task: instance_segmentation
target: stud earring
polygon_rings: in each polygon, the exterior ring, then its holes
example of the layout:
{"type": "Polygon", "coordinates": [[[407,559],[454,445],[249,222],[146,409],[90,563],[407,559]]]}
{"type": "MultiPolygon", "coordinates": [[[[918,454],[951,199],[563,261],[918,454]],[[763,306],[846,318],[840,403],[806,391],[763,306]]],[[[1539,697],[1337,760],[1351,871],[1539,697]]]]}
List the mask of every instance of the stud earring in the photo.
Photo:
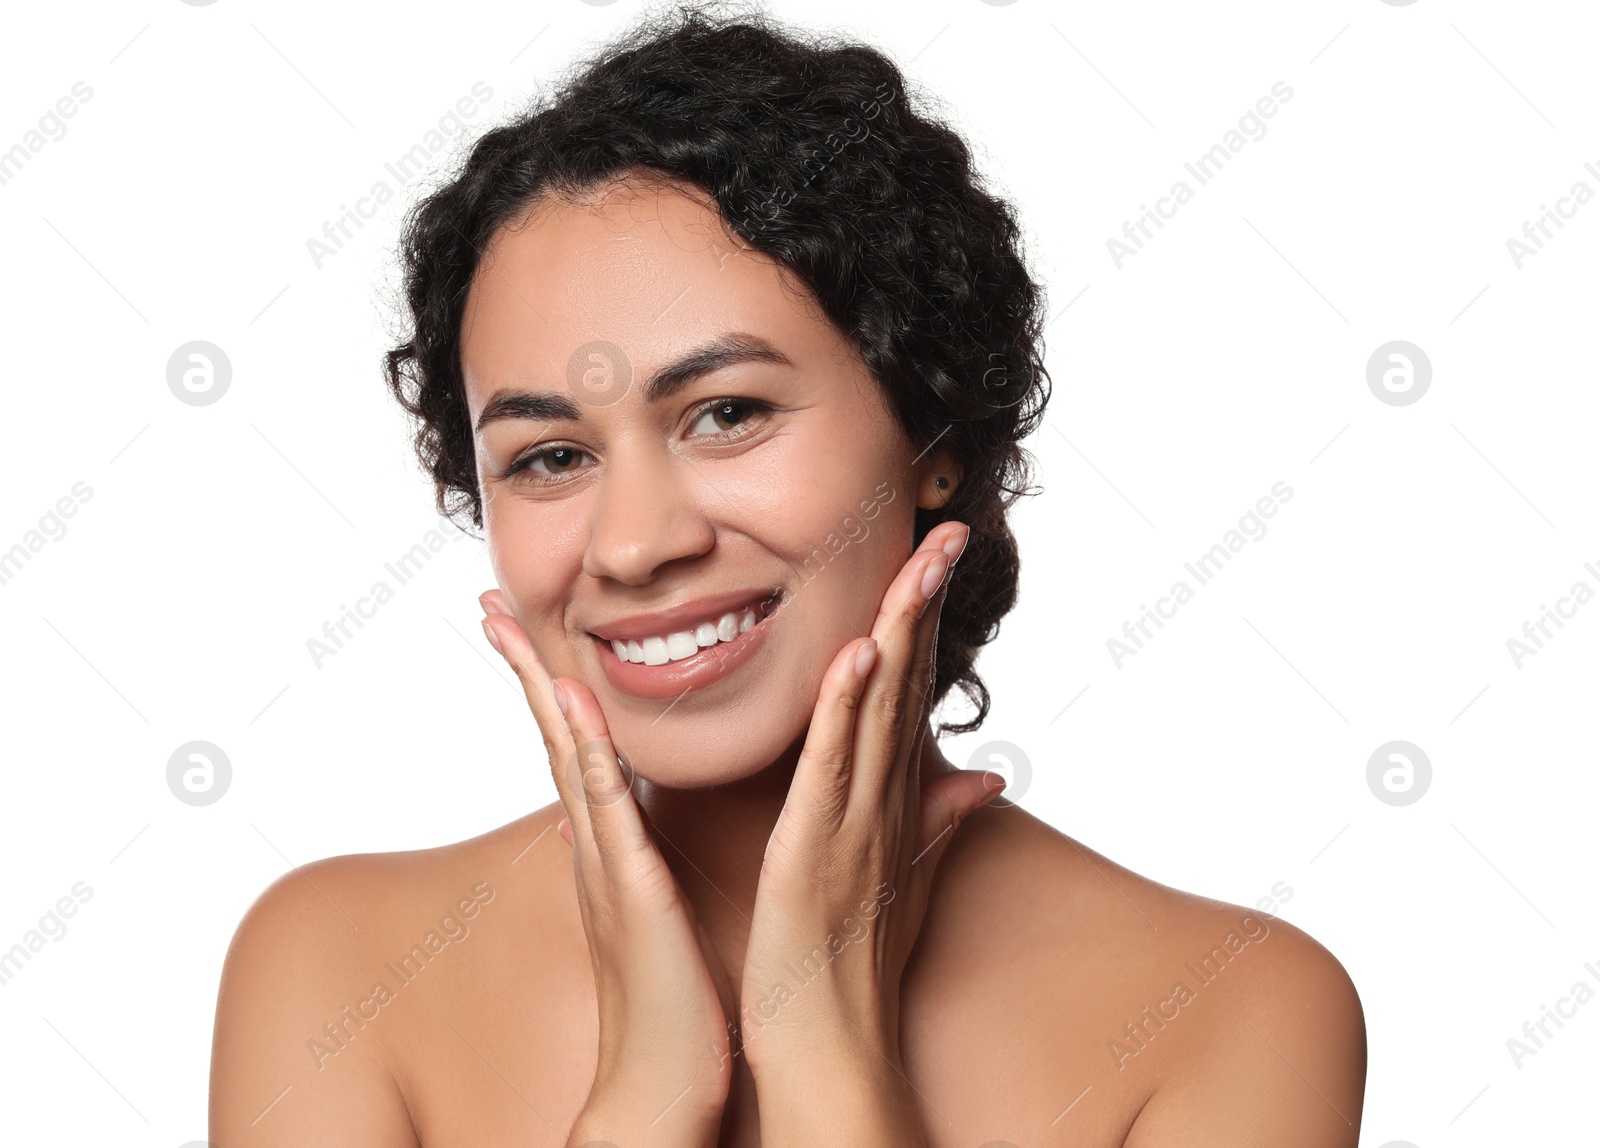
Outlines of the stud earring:
{"type": "Polygon", "coordinates": [[[941,475],[936,477],[935,482],[936,487],[940,490],[944,490],[948,488],[949,484],[948,477],[941,475]]]}

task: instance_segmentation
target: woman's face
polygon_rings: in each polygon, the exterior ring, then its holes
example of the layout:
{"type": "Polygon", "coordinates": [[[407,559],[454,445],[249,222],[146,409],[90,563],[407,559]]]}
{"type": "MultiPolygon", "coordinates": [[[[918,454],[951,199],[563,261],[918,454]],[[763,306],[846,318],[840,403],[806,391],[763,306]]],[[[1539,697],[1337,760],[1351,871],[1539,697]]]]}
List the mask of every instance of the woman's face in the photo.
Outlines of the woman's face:
{"type": "Polygon", "coordinates": [[[462,357],[488,544],[498,584],[550,676],[576,677],[596,693],[620,754],[644,777],[663,786],[688,787],[737,780],[780,758],[806,730],[826,665],[850,639],[869,633],[884,591],[911,551],[914,510],[937,501],[932,482],[939,456],[909,442],[866,367],[805,291],[773,261],[727,238],[714,207],[669,185],[616,184],[583,205],[548,199],[524,220],[501,230],[485,251],[465,308],[462,357]]]}

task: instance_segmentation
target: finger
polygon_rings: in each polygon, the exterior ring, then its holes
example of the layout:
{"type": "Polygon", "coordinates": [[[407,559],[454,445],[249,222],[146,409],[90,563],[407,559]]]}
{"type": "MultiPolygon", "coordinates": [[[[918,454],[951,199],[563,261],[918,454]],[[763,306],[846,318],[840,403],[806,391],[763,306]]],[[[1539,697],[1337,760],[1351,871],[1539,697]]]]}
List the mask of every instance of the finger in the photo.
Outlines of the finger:
{"type": "MultiPolygon", "coordinates": [[[[577,768],[577,748],[568,725],[555,700],[554,683],[537,657],[515,617],[507,611],[491,611],[483,620],[485,634],[517,676],[540,731],[558,796],[569,819],[577,818],[582,825],[581,836],[588,837],[587,805],[582,794],[577,768]]],[[[499,590],[490,590],[479,598],[487,610],[491,605],[504,606],[499,590]]]]}
{"type": "Polygon", "coordinates": [[[558,834],[567,842],[569,846],[573,846],[573,837],[570,819],[564,817],[559,822],[557,828],[558,834]]]}
{"type": "Polygon", "coordinates": [[[876,642],[868,638],[846,644],[827,669],[784,807],[790,818],[787,824],[802,824],[818,818],[824,826],[835,827],[843,815],[848,800],[857,712],[867,677],[877,659],[876,642]]]}
{"type": "Polygon", "coordinates": [[[619,862],[658,854],[646,831],[643,816],[631,793],[633,774],[622,767],[610,736],[608,726],[598,701],[588,687],[571,677],[555,679],[567,699],[564,718],[575,748],[565,781],[574,788],[574,800],[585,812],[574,816],[574,831],[580,840],[588,836],[599,852],[602,861],[609,869],[619,862]]]}
{"type": "Polygon", "coordinates": [[[896,765],[887,778],[885,800],[889,808],[900,807],[905,824],[916,824],[920,798],[920,764],[928,731],[928,719],[935,680],[938,633],[955,563],[965,545],[966,534],[952,534],[945,544],[945,553],[951,559],[937,588],[915,624],[913,647],[904,671],[908,690],[902,740],[896,744],[896,765]]]}
{"type": "Polygon", "coordinates": [[[960,825],[972,812],[995,799],[1005,788],[1005,778],[996,772],[980,770],[960,770],[938,776],[928,782],[922,793],[916,855],[913,863],[920,872],[919,880],[929,880],[960,825]]]}
{"type": "Polygon", "coordinates": [[[927,609],[938,595],[950,566],[949,552],[959,555],[968,529],[960,523],[944,523],[931,530],[888,588],[870,634],[880,647],[879,664],[868,681],[857,729],[857,784],[862,795],[881,807],[894,768],[907,763],[913,734],[911,718],[918,715],[927,687],[914,685],[912,668],[923,621],[936,630],[937,611],[927,609]],[[867,753],[867,747],[890,747],[886,753],[880,748],[867,753]]]}

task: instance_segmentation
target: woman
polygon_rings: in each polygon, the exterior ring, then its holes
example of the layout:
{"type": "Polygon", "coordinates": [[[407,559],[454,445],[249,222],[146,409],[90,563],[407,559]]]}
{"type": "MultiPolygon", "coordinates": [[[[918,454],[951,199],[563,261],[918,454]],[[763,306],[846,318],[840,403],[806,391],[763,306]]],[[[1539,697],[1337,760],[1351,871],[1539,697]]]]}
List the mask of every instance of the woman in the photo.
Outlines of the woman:
{"type": "Polygon", "coordinates": [[[957,770],[940,754],[931,709],[958,686],[976,711],[937,732],[977,729],[990,703],[973,661],[1016,599],[1019,561],[1004,515],[1027,476],[1019,441],[1038,424],[1049,389],[1041,358],[1042,296],[1022,262],[1013,210],[981,188],[960,138],[912,107],[900,72],[869,47],[811,43],[760,19],[729,20],[693,8],[634,31],[539,108],[479,140],[463,170],[416,210],[404,246],[411,335],[387,356],[388,382],[413,417],[441,506],[485,528],[497,585],[482,596],[485,636],[518,675],[543,739],[561,801],[478,838],[422,853],[336,857],[282,878],[240,924],[224,970],[213,1051],[212,1137],[225,1145],[860,1145],[1356,1143],[1365,1071],[1364,1019],[1351,981],[1328,951],[1284,922],[1143,880],[1003,801],[982,771],[957,770]]]}

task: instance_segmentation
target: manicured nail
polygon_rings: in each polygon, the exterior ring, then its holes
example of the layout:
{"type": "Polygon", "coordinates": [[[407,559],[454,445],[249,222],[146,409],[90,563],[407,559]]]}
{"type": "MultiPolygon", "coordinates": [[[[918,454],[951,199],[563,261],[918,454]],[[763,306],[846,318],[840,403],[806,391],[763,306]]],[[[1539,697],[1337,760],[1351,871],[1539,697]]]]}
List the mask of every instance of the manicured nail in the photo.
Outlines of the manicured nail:
{"type": "Polygon", "coordinates": [[[921,581],[920,590],[924,599],[930,599],[937,590],[950,564],[950,560],[947,555],[940,553],[930,562],[921,581]]]}
{"type": "Polygon", "coordinates": [[[854,669],[857,677],[863,680],[867,677],[876,660],[877,654],[876,641],[870,640],[860,648],[854,660],[854,669]]]}
{"type": "Polygon", "coordinates": [[[962,554],[970,536],[970,528],[963,525],[962,529],[946,541],[942,549],[949,559],[952,566],[959,559],[962,554]]]}
{"type": "Polygon", "coordinates": [[[483,629],[487,639],[494,649],[503,656],[503,650],[499,639],[490,625],[486,617],[482,622],[483,629]]]}
{"type": "Polygon", "coordinates": [[[566,693],[562,686],[557,682],[552,682],[552,692],[555,703],[558,709],[565,718],[568,710],[568,701],[566,693]]]}

